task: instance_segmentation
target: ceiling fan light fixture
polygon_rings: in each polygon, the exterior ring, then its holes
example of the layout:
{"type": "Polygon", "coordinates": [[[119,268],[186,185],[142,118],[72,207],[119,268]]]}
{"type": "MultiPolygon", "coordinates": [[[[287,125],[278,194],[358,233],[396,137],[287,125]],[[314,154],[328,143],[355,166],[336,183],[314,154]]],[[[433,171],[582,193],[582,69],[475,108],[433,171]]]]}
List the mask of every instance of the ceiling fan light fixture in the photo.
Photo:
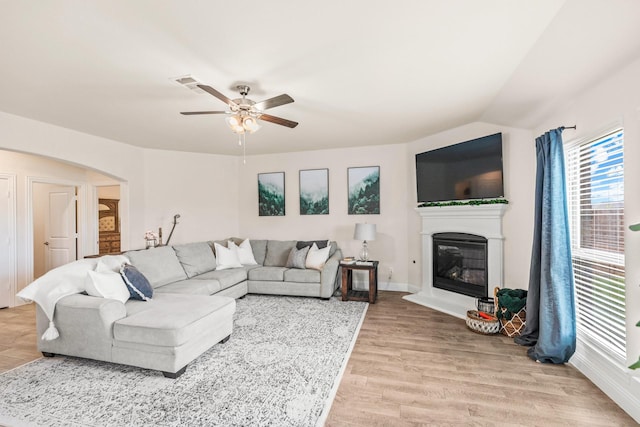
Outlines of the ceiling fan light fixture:
{"type": "Polygon", "coordinates": [[[247,132],[252,133],[256,132],[257,131],[261,128],[261,126],[258,121],[255,117],[248,116],[243,119],[243,127],[247,132]]]}
{"type": "Polygon", "coordinates": [[[225,120],[227,124],[232,131],[237,134],[242,134],[245,130],[242,124],[242,118],[237,113],[236,115],[232,115],[225,118],[225,120]]]}
{"type": "Polygon", "coordinates": [[[231,127],[235,127],[240,125],[241,123],[241,119],[239,115],[232,115],[228,117],[227,118],[227,122],[231,127]]]}
{"type": "Polygon", "coordinates": [[[232,132],[238,135],[238,141],[239,145],[246,149],[245,139],[247,133],[253,133],[262,128],[261,123],[259,119],[279,125],[294,128],[299,124],[293,121],[263,113],[265,110],[294,102],[293,98],[286,94],[283,94],[257,103],[245,97],[250,91],[249,85],[238,85],[237,88],[243,97],[236,99],[230,99],[210,86],[198,83],[197,80],[189,76],[184,76],[175,80],[181,84],[194,86],[203,91],[208,93],[226,104],[229,108],[225,111],[208,111],[180,112],[184,115],[217,114],[226,114],[225,121],[232,132]]]}

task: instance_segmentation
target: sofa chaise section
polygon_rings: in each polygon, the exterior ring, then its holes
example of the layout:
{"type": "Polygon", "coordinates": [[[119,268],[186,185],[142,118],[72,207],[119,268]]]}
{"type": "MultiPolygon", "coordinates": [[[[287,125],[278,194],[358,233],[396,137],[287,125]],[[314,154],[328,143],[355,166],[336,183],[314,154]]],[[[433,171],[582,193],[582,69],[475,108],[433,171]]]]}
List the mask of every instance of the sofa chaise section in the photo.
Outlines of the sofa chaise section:
{"type": "Polygon", "coordinates": [[[174,294],[158,294],[151,302],[129,301],[127,305],[129,314],[124,318],[114,323],[113,333],[114,339],[112,353],[112,362],[163,371],[166,376],[174,378],[182,374],[188,364],[218,342],[226,342],[232,334],[233,324],[233,316],[236,306],[235,299],[222,296],[198,296],[174,294]]]}
{"type": "Polygon", "coordinates": [[[162,371],[165,376],[175,378],[183,373],[187,364],[218,342],[225,342],[232,333],[235,299],[221,296],[166,294],[158,294],[150,301],[129,300],[125,303],[115,300],[76,294],[62,298],[57,304],[54,319],[61,335],[55,340],[42,340],[41,336],[48,327],[48,321],[40,308],[37,316],[38,348],[46,357],[57,354],[68,355],[123,364],[162,371]]]}

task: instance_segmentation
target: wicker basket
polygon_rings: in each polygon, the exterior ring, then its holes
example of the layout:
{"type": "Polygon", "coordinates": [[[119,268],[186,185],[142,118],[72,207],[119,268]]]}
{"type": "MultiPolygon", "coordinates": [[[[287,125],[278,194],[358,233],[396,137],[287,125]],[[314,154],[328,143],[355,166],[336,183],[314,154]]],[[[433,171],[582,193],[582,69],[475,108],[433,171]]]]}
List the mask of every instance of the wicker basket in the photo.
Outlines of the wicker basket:
{"type": "Polygon", "coordinates": [[[479,316],[478,311],[474,310],[467,310],[466,323],[467,327],[473,331],[480,334],[489,335],[498,333],[500,328],[500,324],[497,318],[489,319],[485,319],[479,316]]]}
{"type": "MultiPolygon", "coordinates": [[[[499,319],[500,325],[500,332],[505,335],[509,337],[513,337],[520,336],[526,324],[526,306],[525,306],[509,320],[503,319],[499,319]]],[[[505,310],[500,308],[499,307],[497,293],[500,288],[497,286],[494,290],[494,295],[496,311],[499,310],[505,310]]]]}

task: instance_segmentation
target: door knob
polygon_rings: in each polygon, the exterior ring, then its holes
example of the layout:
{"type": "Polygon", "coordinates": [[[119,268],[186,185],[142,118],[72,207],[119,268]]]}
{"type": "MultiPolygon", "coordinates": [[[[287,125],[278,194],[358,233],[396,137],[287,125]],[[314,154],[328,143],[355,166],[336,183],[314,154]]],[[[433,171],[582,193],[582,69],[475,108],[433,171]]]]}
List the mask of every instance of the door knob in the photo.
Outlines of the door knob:
{"type": "Polygon", "coordinates": [[[49,244],[49,242],[44,242],[44,245],[48,246],[49,244]]]}

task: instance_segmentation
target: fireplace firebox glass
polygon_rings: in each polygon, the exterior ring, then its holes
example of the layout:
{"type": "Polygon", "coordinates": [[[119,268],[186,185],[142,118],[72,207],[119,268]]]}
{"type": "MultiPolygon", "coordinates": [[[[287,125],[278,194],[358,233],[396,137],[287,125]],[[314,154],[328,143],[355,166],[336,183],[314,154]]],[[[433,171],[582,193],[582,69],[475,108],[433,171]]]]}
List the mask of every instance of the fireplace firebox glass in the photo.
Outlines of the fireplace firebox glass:
{"type": "Polygon", "coordinates": [[[486,297],[488,292],[487,255],[487,239],[481,236],[463,233],[438,233],[433,235],[433,287],[474,297],[486,297]]]}

